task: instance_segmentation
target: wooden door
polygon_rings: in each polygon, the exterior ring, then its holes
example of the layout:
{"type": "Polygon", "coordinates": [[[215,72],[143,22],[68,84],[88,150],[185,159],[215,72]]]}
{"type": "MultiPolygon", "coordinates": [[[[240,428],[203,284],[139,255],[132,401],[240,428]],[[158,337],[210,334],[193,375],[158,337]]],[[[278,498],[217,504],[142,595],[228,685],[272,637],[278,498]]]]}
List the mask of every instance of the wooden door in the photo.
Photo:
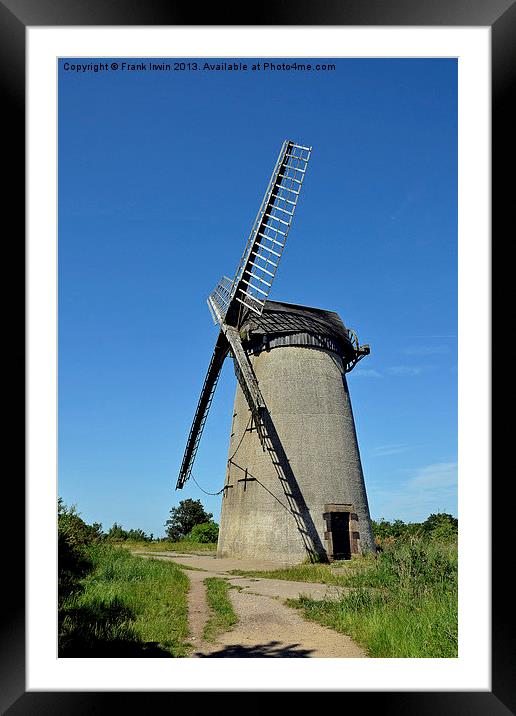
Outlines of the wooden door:
{"type": "Polygon", "coordinates": [[[351,551],[349,525],[350,516],[350,512],[333,512],[331,515],[331,526],[333,553],[333,560],[351,559],[351,551]]]}

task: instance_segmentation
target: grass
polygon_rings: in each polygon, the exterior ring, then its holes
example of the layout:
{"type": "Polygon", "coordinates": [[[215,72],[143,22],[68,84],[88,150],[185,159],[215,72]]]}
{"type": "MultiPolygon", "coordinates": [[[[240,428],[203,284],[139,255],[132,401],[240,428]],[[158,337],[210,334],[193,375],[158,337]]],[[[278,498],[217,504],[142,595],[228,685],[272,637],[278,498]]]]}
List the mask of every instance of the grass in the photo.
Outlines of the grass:
{"type": "Polygon", "coordinates": [[[108,656],[179,657],[188,655],[189,647],[185,640],[188,634],[188,614],[187,597],[189,581],[182,569],[173,563],[133,556],[128,551],[109,544],[96,544],[84,549],[84,561],[88,563],[88,568],[60,601],[59,618],[59,657],[108,656]]]}
{"type": "Polygon", "coordinates": [[[175,542],[165,541],[155,542],[128,540],[124,540],[116,544],[135,552],[139,551],[152,552],[165,552],[169,551],[181,553],[206,554],[215,554],[217,547],[217,543],[204,543],[184,541],[175,542]]]}
{"type": "Polygon", "coordinates": [[[334,570],[337,563],[305,565],[265,572],[238,572],[243,575],[340,585],[352,589],[338,600],[314,600],[304,597],[286,602],[291,606],[301,609],[306,618],[349,635],[365,648],[371,657],[392,658],[456,658],[458,654],[457,623],[457,546],[454,541],[440,542],[414,536],[403,539],[397,539],[376,556],[370,555],[338,565],[344,569],[334,570]]]}
{"type": "Polygon", "coordinates": [[[278,579],[335,585],[347,585],[346,578],[339,573],[333,571],[336,566],[351,570],[353,564],[355,567],[355,559],[351,562],[334,562],[332,565],[319,563],[315,564],[304,564],[272,570],[263,571],[255,570],[231,570],[230,574],[240,576],[257,577],[274,579],[278,579]]]}
{"type": "Polygon", "coordinates": [[[303,610],[305,618],[349,635],[358,643],[365,647],[370,657],[387,658],[457,658],[456,596],[452,594],[416,600],[385,597],[362,588],[346,595],[337,602],[324,601],[318,602],[303,597],[297,600],[288,600],[288,604],[303,610]]]}
{"type": "Polygon", "coordinates": [[[229,596],[229,586],[226,580],[214,577],[205,580],[207,602],[211,610],[211,614],[204,627],[203,636],[206,641],[215,642],[219,635],[229,630],[238,620],[237,616],[234,611],[229,596]]]}

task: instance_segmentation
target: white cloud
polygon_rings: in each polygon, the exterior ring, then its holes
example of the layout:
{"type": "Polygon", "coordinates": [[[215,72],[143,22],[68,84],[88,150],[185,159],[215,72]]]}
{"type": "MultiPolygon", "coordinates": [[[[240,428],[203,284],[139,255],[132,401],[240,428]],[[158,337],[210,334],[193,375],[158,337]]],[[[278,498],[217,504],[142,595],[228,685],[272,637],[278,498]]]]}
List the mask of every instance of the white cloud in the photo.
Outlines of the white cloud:
{"type": "Polygon", "coordinates": [[[406,376],[415,376],[419,375],[423,372],[432,368],[432,366],[393,366],[386,369],[386,373],[390,375],[403,377],[406,376]]]}
{"type": "Polygon", "coordinates": [[[387,445],[379,446],[373,449],[373,455],[379,457],[387,456],[397,454],[399,454],[411,449],[412,446],[405,444],[393,444],[387,445]]]}
{"type": "Polygon", "coordinates": [[[455,486],[457,482],[457,463],[453,462],[447,462],[443,463],[435,463],[417,470],[415,476],[411,478],[410,483],[412,487],[420,489],[431,489],[439,487],[455,486]]]}
{"type": "Polygon", "coordinates": [[[450,352],[448,346],[440,345],[435,346],[409,346],[404,349],[403,353],[407,355],[418,355],[422,356],[427,355],[431,355],[446,354],[450,352]]]}
{"type": "Polygon", "coordinates": [[[353,376],[357,377],[374,378],[381,378],[383,377],[381,373],[373,369],[358,369],[353,372],[353,376]]]}
{"type": "Polygon", "coordinates": [[[457,515],[457,462],[440,462],[417,468],[410,471],[410,476],[402,482],[391,483],[388,487],[369,490],[369,497],[372,516],[377,518],[384,517],[389,520],[399,518],[405,521],[423,521],[430,514],[442,511],[457,515]]]}

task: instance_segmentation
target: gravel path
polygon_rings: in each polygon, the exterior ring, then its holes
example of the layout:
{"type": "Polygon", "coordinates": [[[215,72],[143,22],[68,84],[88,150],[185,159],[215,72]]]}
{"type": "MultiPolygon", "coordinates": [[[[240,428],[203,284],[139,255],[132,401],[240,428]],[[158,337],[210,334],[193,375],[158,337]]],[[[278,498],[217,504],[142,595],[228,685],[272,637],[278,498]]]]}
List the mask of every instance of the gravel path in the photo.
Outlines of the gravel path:
{"type": "Polygon", "coordinates": [[[218,559],[212,556],[170,553],[162,552],[145,555],[170,560],[194,569],[187,571],[190,580],[189,611],[190,641],[194,647],[193,658],[249,658],[254,657],[364,658],[368,655],[349,637],[314,623],[304,620],[298,610],[285,606],[284,599],[295,598],[302,594],[315,598],[337,598],[345,589],[328,585],[271,579],[240,577],[228,574],[232,569],[274,569],[279,565],[267,562],[248,562],[244,560],[218,559]],[[203,581],[208,577],[226,578],[229,583],[237,588],[228,591],[239,620],[234,628],[218,637],[216,644],[203,641],[202,632],[209,613],[203,581]]]}

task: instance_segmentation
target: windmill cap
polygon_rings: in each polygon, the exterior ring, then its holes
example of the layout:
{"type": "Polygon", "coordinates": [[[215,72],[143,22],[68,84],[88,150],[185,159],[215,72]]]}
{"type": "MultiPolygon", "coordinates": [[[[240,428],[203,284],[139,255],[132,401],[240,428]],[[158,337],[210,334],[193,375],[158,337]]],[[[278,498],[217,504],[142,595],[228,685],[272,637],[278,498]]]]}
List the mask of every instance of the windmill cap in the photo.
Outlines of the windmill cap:
{"type": "Polygon", "coordinates": [[[346,327],[336,312],[317,308],[282,302],[267,300],[265,304],[263,313],[259,316],[249,311],[241,324],[240,332],[247,348],[254,352],[265,347],[270,348],[282,346],[310,346],[324,348],[335,352],[348,360],[354,356],[355,350],[346,327]]]}

